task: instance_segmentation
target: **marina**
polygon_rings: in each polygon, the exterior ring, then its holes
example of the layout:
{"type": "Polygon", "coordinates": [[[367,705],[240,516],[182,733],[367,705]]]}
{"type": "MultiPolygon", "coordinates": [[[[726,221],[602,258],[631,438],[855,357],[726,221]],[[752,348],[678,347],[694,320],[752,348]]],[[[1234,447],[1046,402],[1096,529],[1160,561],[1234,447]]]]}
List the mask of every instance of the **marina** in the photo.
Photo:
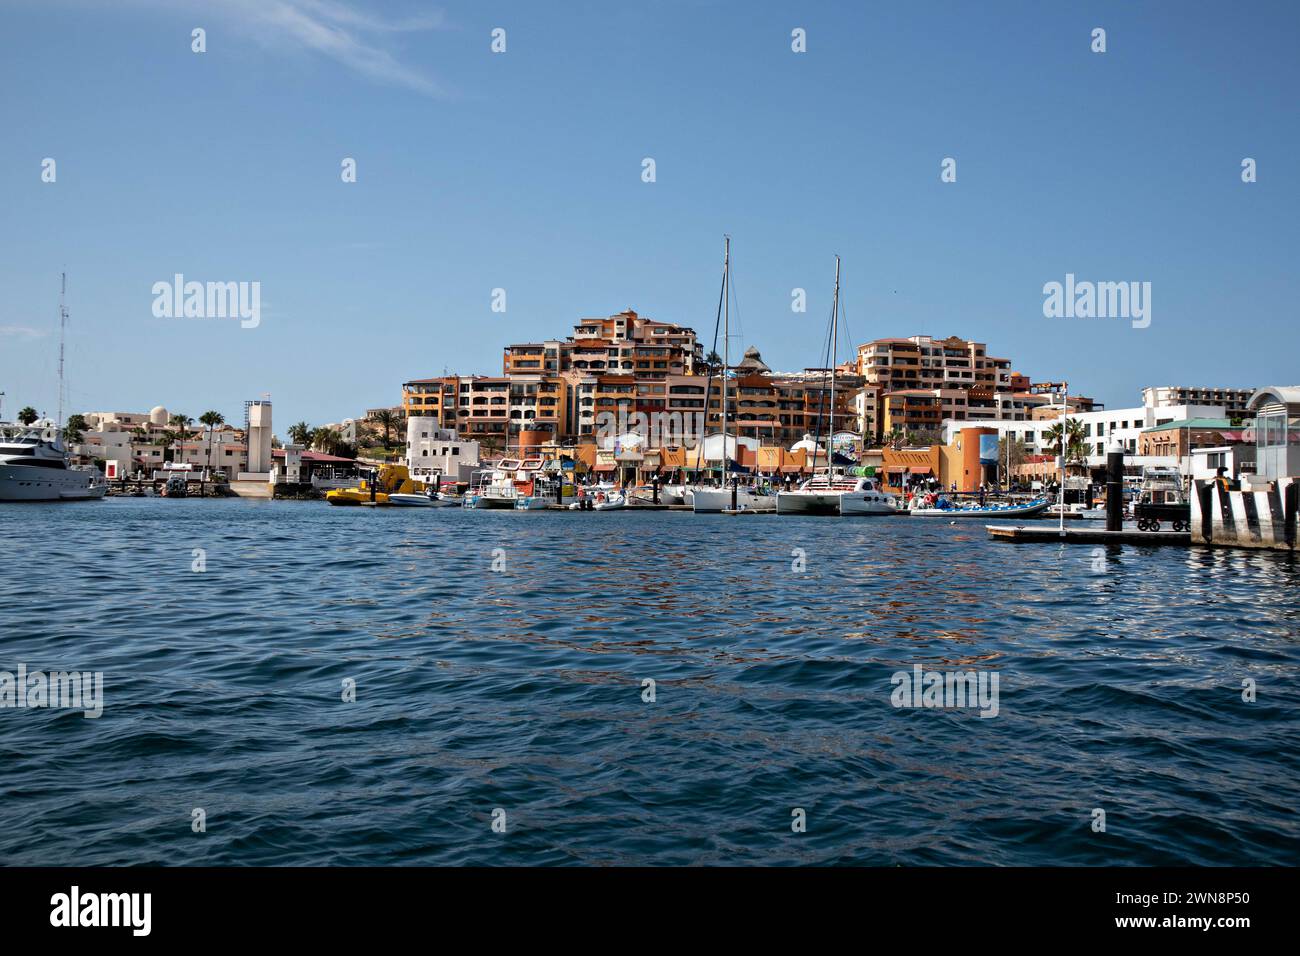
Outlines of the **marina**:
{"type": "Polygon", "coordinates": [[[10,661],[70,661],[104,673],[104,716],[94,721],[39,713],[0,721],[0,739],[15,779],[57,770],[58,789],[25,796],[29,826],[0,828],[0,857],[17,866],[72,854],[87,864],[333,865],[342,844],[355,864],[799,864],[1224,865],[1241,858],[1286,865],[1299,849],[1289,808],[1300,798],[1300,764],[1291,742],[1298,711],[1294,566],[1269,553],[1121,543],[1110,547],[1101,573],[1089,548],[993,542],[978,523],[788,517],[741,521],[686,511],[625,509],[605,519],[553,510],[532,521],[504,510],[347,509],[306,501],[113,498],[93,506],[22,505],[22,521],[45,541],[42,576],[0,576],[10,661]],[[915,664],[992,666],[1002,675],[999,717],[894,709],[890,676],[915,664]],[[493,843],[468,807],[507,806],[519,839],[493,843]],[[1114,839],[1083,840],[1091,793],[1103,790],[1114,839]],[[816,841],[789,840],[790,806],[810,807],[816,841]],[[189,806],[209,809],[205,840],[190,833],[189,806]],[[1242,678],[1256,679],[1267,706],[1241,702],[1242,678]],[[75,606],[55,593],[70,578],[82,582],[75,606]],[[357,704],[338,702],[342,679],[356,680],[357,704]],[[645,679],[657,681],[656,703],[641,701],[645,679]],[[76,541],[99,542],[89,567],[76,541]],[[193,548],[205,550],[205,571],[193,572],[193,548]]]}
{"type": "Polygon", "coordinates": [[[568,868],[599,928],[657,927],[673,899],[625,885],[669,866],[711,898],[743,868],[767,868],[763,927],[809,898],[827,912],[875,903],[884,945],[975,914],[1026,939],[1178,937],[1130,930],[1180,928],[1235,949],[1286,930],[1284,876],[1300,861],[1300,337],[1296,231],[1300,4],[960,4],[431,4],[415,0],[230,0],[212,4],[39,2],[0,5],[6,144],[0,371],[0,890],[12,946],[75,928],[86,941],[374,947],[427,928],[432,904],[495,933],[504,901],[517,936],[556,916],[543,867],[568,868]]]}

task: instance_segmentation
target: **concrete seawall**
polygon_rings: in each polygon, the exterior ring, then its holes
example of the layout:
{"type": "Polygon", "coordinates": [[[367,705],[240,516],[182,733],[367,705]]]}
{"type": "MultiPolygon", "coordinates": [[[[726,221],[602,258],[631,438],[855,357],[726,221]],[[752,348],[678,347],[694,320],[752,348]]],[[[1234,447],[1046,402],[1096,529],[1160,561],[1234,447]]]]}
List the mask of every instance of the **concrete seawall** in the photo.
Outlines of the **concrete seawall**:
{"type": "Polygon", "coordinates": [[[1300,501],[1300,478],[1279,478],[1268,491],[1224,491],[1217,482],[1199,480],[1194,483],[1191,506],[1192,542],[1211,545],[1262,548],[1295,551],[1297,539],[1297,506],[1300,501]]]}

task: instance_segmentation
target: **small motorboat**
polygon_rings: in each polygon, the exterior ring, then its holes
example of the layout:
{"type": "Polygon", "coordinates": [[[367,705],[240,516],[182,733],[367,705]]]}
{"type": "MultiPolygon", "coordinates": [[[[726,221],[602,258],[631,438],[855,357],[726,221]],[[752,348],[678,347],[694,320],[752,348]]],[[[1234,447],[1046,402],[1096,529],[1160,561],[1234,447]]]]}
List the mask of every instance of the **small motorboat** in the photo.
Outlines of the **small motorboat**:
{"type": "Polygon", "coordinates": [[[554,496],[532,495],[525,495],[517,498],[515,504],[515,510],[544,510],[549,508],[554,502],[554,496]]]}
{"type": "MultiPolygon", "coordinates": [[[[1068,504],[1064,506],[1065,516],[1068,519],[1106,521],[1106,511],[1104,507],[1088,507],[1084,504],[1068,504]]],[[[1049,517],[1059,518],[1061,514],[1061,505],[1053,504],[1046,510],[1049,517]]]]}
{"type": "Polygon", "coordinates": [[[435,507],[436,501],[433,494],[409,493],[392,493],[387,496],[388,504],[396,506],[413,507],[435,507]]]}
{"type": "Polygon", "coordinates": [[[627,506],[627,499],[625,494],[617,492],[597,492],[592,506],[592,510],[600,511],[621,509],[627,506]]]}
{"type": "Polygon", "coordinates": [[[344,506],[370,505],[379,506],[397,505],[418,506],[428,506],[427,493],[419,491],[421,485],[411,479],[407,467],[399,464],[384,464],[365,478],[361,479],[356,487],[332,490],[326,493],[325,499],[329,505],[344,506]],[[393,498],[403,498],[408,500],[398,501],[393,498]]]}
{"type": "Polygon", "coordinates": [[[949,504],[942,496],[934,507],[921,506],[909,508],[910,515],[918,517],[940,517],[952,519],[997,517],[1002,518],[1032,518],[1044,513],[1051,503],[1048,499],[1044,498],[1022,503],[986,504],[982,506],[960,507],[949,504]]]}

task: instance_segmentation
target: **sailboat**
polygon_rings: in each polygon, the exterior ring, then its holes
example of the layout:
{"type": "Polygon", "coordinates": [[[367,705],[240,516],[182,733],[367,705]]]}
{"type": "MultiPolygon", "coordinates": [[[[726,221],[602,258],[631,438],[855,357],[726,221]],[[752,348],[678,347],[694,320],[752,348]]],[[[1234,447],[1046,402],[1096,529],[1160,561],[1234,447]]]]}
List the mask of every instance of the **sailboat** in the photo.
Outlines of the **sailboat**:
{"type": "Polygon", "coordinates": [[[687,493],[695,513],[718,512],[726,510],[767,510],[776,506],[776,495],[755,487],[742,488],[737,484],[738,478],[731,466],[739,451],[739,439],[729,435],[728,376],[730,369],[729,359],[730,237],[725,236],[723,287],[724,350],[722,380],[722,472],[723,486],[711,488],[696,486],[687,493]]]}
{"type": "Polygon", "coordinates": [[[95,467],[73,466],[63,440],[64,348],[68,312],[64,303],[66,279],[66,273],[61,278],[58,418],[55,428],[18,425],[0,426],[0,501],[46,501],[100,499],[106,494],[107,484],[101,472],[95,467]]]}
{"type": "Polygon", "coordinates": [[[776,496],[777,514],[880,515],[898,514],[897,502],[893,495],[882,490],[864,468],[835,469],[833,445],[840,280],[840,259],[837,255],[831,325],[830,366],[830,425],[827,438],[827,463],[825,472],[811,477],[794,490],[779,492],[776,496]]]}

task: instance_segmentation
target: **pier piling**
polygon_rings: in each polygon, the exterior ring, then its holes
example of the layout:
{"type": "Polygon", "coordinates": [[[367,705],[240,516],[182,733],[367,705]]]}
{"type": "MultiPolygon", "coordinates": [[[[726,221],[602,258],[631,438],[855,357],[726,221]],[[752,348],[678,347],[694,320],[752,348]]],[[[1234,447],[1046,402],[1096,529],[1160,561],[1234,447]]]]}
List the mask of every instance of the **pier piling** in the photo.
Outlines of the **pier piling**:
{"type": "Polygon", "coordinates": [[[1113,532],[1122,531],[1124,507],[1123,478],[1123,467],[1124,453],[1122,449],[1110,450],[1107,456],[1107,466],[1106,485],[1107,489],[1106,508],[1106,530],[1113,532]]]}

